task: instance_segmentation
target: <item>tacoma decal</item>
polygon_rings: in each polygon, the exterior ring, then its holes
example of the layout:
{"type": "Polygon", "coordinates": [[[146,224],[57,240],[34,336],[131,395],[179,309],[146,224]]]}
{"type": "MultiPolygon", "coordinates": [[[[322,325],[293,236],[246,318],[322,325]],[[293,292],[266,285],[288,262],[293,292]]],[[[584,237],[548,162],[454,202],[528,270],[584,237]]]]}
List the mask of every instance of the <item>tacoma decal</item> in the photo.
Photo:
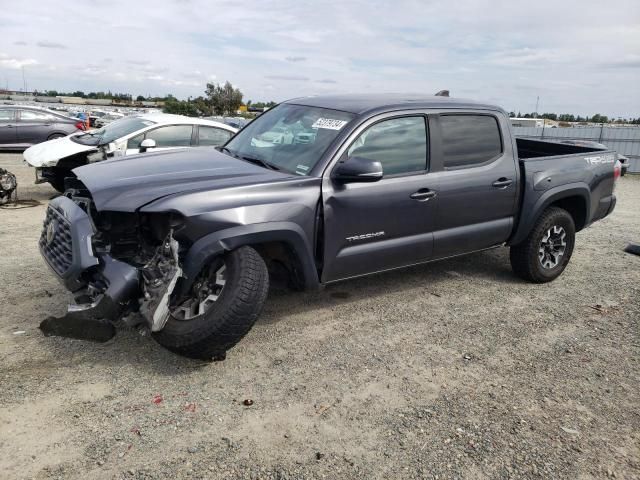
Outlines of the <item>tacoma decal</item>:
{"type": "Polygon", "coordinates": [[[356,241],[369,239],[384,236],[386,232],[382,231],[378,231],[380,232],[369,233],[358,235],[347,237],[346,238],[347,241],[352,242],[356,241]]]}

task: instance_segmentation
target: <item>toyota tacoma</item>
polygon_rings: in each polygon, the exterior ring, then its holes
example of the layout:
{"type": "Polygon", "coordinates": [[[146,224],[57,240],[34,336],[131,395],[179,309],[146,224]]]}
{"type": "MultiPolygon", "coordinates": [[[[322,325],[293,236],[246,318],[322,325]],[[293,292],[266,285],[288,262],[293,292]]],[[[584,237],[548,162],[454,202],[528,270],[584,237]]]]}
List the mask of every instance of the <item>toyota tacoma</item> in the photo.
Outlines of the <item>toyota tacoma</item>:
{"type": "Polygon", "coordinates": [[[497,106],[439,96],[380,95],[312,96],[289,100],[267,111],[221,147],[152,153],[79,167],[66,182],[66,193],[49,203],[39,246],[45,261],[76,299],[64,317],[44,320],[44,333],[106,339],[115,334],[114,323],[149,331],[164,348],[192,358],[221,359],[250,329],[260,314],[268,293],[270,273],[284,274],[291,286],[301,289],[507,245],[514,274],[533,283],[549,282],[561,274],[572,256],[577,232],[610,214],[615,207],[614,184],[621,171],[613,151],[513,137],[507,113],[497,106]]]}

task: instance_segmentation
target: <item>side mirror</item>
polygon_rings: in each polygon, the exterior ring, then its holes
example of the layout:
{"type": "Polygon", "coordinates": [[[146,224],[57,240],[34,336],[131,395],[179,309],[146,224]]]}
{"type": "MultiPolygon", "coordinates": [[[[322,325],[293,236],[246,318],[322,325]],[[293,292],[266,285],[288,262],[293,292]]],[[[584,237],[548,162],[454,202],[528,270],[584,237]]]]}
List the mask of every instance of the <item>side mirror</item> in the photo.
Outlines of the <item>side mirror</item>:
{"type": "Polygon", "coordinates": [[[380,162],[360,157],[351,157],[344,161],[340,161],[332,173],[332,179],[337,182],[342,183],[367,182],[375,182],[383,179],[383,169],[380,162]]]}
{"type": "Polygon", "coordinates": [[[151,139],[152,138],[147,138],[142,141],[139,148],[139,153],[143,153],[147,152],[148,149],[155,148],[156,144],[155,140],[151,139]]]}

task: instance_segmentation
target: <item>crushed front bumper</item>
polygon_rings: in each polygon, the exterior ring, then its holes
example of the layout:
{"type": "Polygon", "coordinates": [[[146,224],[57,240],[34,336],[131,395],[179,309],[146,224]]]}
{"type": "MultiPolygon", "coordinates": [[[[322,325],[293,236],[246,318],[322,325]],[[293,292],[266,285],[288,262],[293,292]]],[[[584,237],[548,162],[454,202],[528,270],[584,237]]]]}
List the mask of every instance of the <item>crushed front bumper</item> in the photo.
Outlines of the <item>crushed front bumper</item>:
{"type": "Polygon", "coordinates": [[[78,303],[69,305],[68,316],[85,320],[105,320],[114,321],[118,319],[129,304],[140,295],[139,274],[137,269],[106,254],[96,256],[93,251],[91,239],[95,233],[92,221],[86,212],[69,198],[62,196],[51,201],[48,208],[39,245],[41,253],[47,264],[64,286],[73,293],[78,303]]]}

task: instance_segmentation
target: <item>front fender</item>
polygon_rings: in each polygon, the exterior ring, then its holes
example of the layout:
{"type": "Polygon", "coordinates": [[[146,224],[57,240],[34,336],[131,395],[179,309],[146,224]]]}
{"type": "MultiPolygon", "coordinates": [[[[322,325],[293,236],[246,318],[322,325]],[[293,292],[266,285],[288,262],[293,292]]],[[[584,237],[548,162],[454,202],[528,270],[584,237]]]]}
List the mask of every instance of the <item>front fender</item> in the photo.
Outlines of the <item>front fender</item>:
{"type": "Polygon", "coordinates": [[[201,238],[192,245],[182,263],[183,275],[179,285],[179,295],[185,295],[189,290],[194,280],[201,270],[203,266],[216,256],[244,245],[254,245],[267,242],[283,242],[289,245],[298,257],[307,288],[316,288],[320,285],[313,255],[313,248],[309,243],[303,230],[299,225],[291,222],[268,222],[234,227],[212,233],[201,238]]]}
{"type": "Polygon", "coordinates": [[[515,231],[512,237],[507,243],[510,245],[517,245],[525,239],[544,210],[554,203],[565,198],[574,197],[580,197],[584,203],[586,224],[588,224],[591,217],[590,200],[591,192],[588,186],[583,183],[573,183],[549,189],[536,198],[527,197],[527,192],[521,208],[521,214],[515,231]]]}

